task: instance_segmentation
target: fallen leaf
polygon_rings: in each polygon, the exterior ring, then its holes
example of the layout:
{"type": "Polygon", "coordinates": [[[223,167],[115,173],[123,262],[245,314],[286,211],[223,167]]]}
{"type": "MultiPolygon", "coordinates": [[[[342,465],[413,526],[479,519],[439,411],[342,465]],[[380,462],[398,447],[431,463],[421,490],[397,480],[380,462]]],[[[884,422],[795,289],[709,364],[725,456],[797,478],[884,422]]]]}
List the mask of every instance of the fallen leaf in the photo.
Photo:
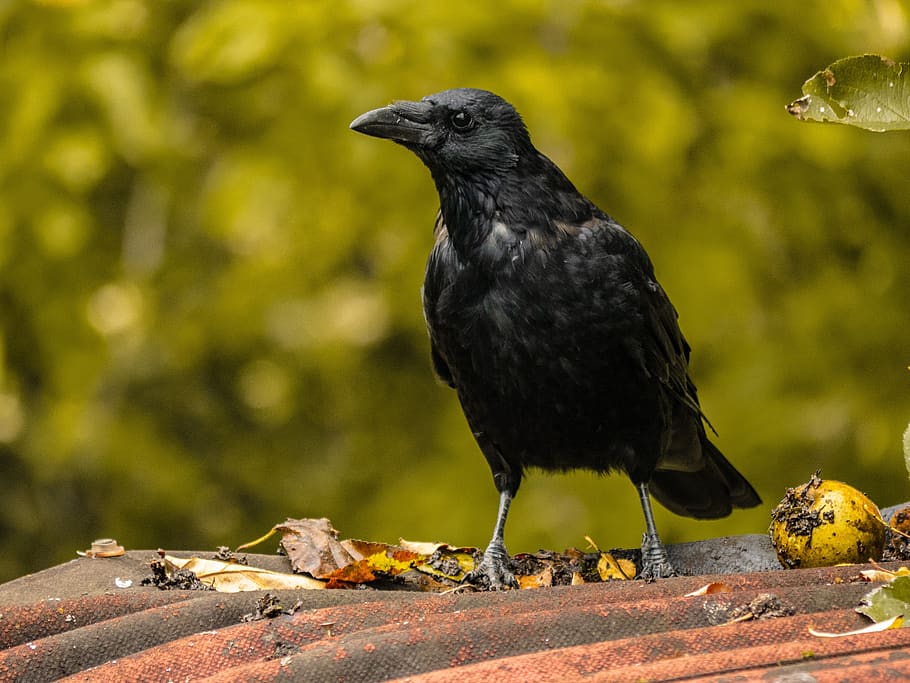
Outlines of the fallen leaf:
{"type": "Polygon", "coordinates": [[[348,539],[340,541],[341,546],[349,553],[353,560],[361,560],[370,556],[387,551],[388,549],[397,547],[388,544],[377,542],[352,539],[348,539]]]}
{"type": "Polygon", "coordinates": [[[420,561],[416,562],[414,568],[423,573],[452,581],[461,581],[467,573],[474,569],[474,555],[478,548],[468,547],[456,547],[444,543],[414,542],[400,539],[399,544],[400,548],[414,552],[422,558],[420,561]]]}
{"type": "Polygon", "coordinates": [[[906,567],[901,567],[895,571],[885,569],[881,567],[877,567],[869,570],[863,570],[859,573],[863,579],[870,582],[888,582],[899,576],[906,576],[910,575],[910,570],[906,567]]]}
{"type": "Polygon", "coordinates": [[[851,636],[877,632],[897,628],[901,628],[903,623],[903,615],[897,615],[884,621],[874,623],[864,628],[852,631],[840,633],[834,633],[817,631],[813,627],[809,627],[808,631],[811,635],[819,637],[832,638],[851,636]]]}
{"type": "Polygon", "coordinates": [[[542,572],[538,574],[516,577],[519,583],[520,589],[530,589],[544,587],[548,587],[553,585],[553,575],[551,567],[546,567],[542,572]]]}
{"type": "Polygon", "coordinates": [[[236,563],[204,559],[196,557],[188,558],[179,558],[167,555],[163,559],[168,567],[193,572],[201,582],[221,592],[236,592],[269,589],[324,589],[325,584],[310,577],[294,574],[278,572],[236,563]]]}
{"type": "Polygon", "coordinates": [[[857,611],[867,616],[876,622],[883,622],[895,617],[910,613],[910,576],[905,575],[895,577],[886,584],[875,588],[864,596],[862,606],[857,608],[857,611]]]}
{"type": "Polygon", "coordinates": [[[722,582],[711,582],[694,591],[688,593],[683,597],[690,597],[707,595],[717,593],[725,593],[733,591],[728,585],[722,582]]]}
{"type": "Polygon", "coordinates": [[[372,544],[377,551],[367,557],[357,560],[337,569],[324,577],[333,581],[341,581],[349,583],[368,583],[376,580],[378,575],[393,576],[403,573],[412,569],[417,562],[423,561],[423,557],[415,553],[392,546],[380,544],[372,544]]]}
{"type": "Polygon", "coordinates": [[[416,553],[422,555],[429,556],[438,550],[451,547],[444,543],[434,542],[427,542],[411,541],[401,538],[398,545],[402,548],[416,553]]]}
{"type": "Polygon", "coordinates": [[[601,552],[597,564],[597,571],[602,581],[613,580],[628,580],[634,578],[636,571],[635,565],[631,561],[623,559],[617,560],[609,553],[605,552],[601,552]]]}
{"type": "Polygon", "coordinates": [[[338,539],[338,533],[327,518],[318,519],[288,519],[283,523],[276,525],[275,529],[282,534],[281,544],[288,556],[294,571],[307,573],[316,578],[326,578],[339,569],[352,563],[356,560],[338,539]]]}

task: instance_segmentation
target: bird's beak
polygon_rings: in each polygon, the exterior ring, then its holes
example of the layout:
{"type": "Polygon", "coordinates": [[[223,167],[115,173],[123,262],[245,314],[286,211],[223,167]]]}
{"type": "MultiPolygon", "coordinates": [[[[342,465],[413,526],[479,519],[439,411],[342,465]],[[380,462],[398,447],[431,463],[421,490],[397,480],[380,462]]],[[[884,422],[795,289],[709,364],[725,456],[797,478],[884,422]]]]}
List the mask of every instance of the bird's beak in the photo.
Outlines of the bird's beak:
{"type": "Polygon", "coordinates": [[[426,141],[428,134],[431,130],[430,114],[431,106],[425,102],[398,101],[389,106],[373,110],[365,113],[356,118],[350,125],[351,130],[375,137],[389,139],[405,145],[420,145],[426,141]]]}

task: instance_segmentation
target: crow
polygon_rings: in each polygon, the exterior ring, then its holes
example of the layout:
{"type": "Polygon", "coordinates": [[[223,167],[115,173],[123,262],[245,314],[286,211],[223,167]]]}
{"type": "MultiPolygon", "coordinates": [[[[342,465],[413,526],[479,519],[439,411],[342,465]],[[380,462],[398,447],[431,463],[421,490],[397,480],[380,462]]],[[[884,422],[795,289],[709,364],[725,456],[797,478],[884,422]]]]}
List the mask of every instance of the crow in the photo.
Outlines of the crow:
{"type": "Polygon", "coordinates": [[[679,329],[677,312],[656,279],[650,258],[635,237],[578,191],[562,170],[534,147],[522,118],[511,104],[487,90],[458,88],[368,111],[349,124],[354,131],[394,141],[415,153],[431,172],[440,202],[422,295],[433,366],[439,378],[455,390],[468,423],[490,467],[500,499],[493,537],[469,580],[495,590],[517,585],[503,541],[508,510],[527,468],[557,471],[584,469],[600,473],[625,472],[637,488],[645,520],[640,577],[652,579],[676,574],[654,524],[650,494],[675,514],[696,518],[718,518],[761,502],[755,490],[708,439],[705,418],[688,371],[690,348],[679,329]]]}

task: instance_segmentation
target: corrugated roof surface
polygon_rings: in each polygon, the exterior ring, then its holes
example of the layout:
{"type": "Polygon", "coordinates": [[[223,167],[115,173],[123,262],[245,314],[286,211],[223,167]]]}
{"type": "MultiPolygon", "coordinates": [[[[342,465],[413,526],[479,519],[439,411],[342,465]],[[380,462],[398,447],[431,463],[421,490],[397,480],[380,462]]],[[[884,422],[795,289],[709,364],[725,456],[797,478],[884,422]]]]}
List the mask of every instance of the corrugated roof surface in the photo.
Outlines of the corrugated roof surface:
{"type": "MultiPolygon", "coordinates": [[[[119,558],[78,560],[0,585],[0,681],[44,681],[69,677],[75,681],[276,681],[280,680],[357,681],[403,680],[429,682],[482,680],[515,681],[639,681],[684,680],[869,681],[910,679],[910,628],[838,638],[818,638],[807,629],[843,632],[869,624],[854,608],[872,586],[857,579],[861,566],[678,577],[650,583],[632,581],[493,593],[436,594],[367,590],[271,591],[286,608],[302,601],[295,613],[246,622],[241,618],[256,611],[261,592],[226,594],[207,591],[164,591],[138,584],[147,575],[154,551],[132,551],[119,558]],[[729,592],[686,596],[711,581],[723,583],[729,592]]],[[[287,559],[275,556],[250,556],[251,564],[285,570],[287,559]]]]}

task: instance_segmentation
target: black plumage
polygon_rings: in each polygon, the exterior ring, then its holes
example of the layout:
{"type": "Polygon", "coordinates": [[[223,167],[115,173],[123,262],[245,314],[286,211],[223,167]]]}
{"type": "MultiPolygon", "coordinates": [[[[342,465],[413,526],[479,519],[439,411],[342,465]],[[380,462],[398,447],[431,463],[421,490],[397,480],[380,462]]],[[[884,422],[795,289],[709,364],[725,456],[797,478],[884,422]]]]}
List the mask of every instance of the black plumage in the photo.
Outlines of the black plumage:
{"type": "Polygon", "coordinates": [[[490,466],[502,498],[493,538],[474,576],[496,589],[514,583],[502,537],[506,516],[526,469],[624,471],[638,488],[646,521],[642,575],[650,578],[674,573],[654,526],[648,491],[672,512],[693,518],[716,518],[729,514],[732,508],[759,505],[759,496],[707,437],[695,387],[688,373],[689,347],[677,324],[677,313],[655,278],[651,261],[637,239],[581,194],[554,163],[534,148],[521,117],[510,104],[492,93],[474,89],[454,89],[431,95],[418,102],[401,101],[359,116],[350,126],[358,132],[392,140],[410,149],[430,168],[441,204],[422,293],[434,368],[441,379],[455,389],[471,429],[490,466]]]}

